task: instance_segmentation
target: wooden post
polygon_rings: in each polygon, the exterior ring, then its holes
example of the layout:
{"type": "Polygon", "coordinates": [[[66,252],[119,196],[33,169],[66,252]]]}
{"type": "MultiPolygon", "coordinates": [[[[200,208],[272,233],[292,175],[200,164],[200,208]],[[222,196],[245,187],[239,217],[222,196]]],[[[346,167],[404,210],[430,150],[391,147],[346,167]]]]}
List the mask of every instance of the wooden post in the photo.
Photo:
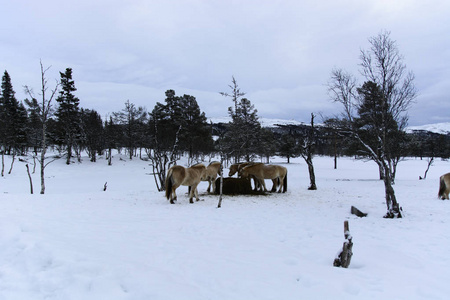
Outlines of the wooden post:
{"type": "Polygon", "coordinates": [[[33,193],[33,187],[32,178],[31,178],[28,164],[26,164],[27,173],[29,178],[30,186],[30,191],[32,195],[33,193]]]}
{"type": "Polygon", "coordinates": [[[352,252],[352,248],[353,244],[352,241],[352,237],[349,230],[349,226],[348,221],[344,221],[344,236],[346,240],[343,244],[343,248],[338,254],[334,261],[333,265],[336,267],[340,267],[347,268],[350,264],[351,258],[353,254],[352,252]]]}

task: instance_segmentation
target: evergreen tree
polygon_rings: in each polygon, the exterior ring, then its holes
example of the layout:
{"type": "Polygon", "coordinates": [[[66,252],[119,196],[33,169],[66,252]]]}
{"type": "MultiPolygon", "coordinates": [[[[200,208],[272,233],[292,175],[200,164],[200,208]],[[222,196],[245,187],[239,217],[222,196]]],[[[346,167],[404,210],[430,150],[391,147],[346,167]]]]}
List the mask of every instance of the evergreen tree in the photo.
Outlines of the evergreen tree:
{"type": "Polygon", "coordinates": [[[105,122],[104,131],[104,138],[105,148],[107,149],[107,153],[108,165],[112,165],[112,149],[115,149],[119,147],[119,143],[120,137],[122,133],[120,127],[114,123],[113,119],[110,115],[109,123],[107,119],[105,122]]]}
{"type": "Polygon", "coordinates": [[[25,109],[22,103],[19,103],[15,97],[15,93],[12,86],[11,79],[7,71],[5,71],[2,80],[0,98],[0,123],[1,127],[0,132],[0,140],[3,150],[6,154],[13,154],[22,153],[25,151],[26,141],[26,136],[27,114],[25,109]]]}
{"type": "Polygon", "coordinates": [[[226,153],[233,156],[237,162],[243,157],[248,161],[252,161],[254,156],[258,151],[258,141],[260,140],[261,130],[261,125],[258,120],[257,111],[247,98],[242,98],[246,94],[241,91],[234,76],[232,78],[232,84],[228,86],[232,90],[231,94],[223,92],[220,93],[221,95],[232,98],[234,106],[230,106],[228,110],[231,120],[227,131],[220,142],[222,152],[226,153]]]}
{"type": "Polygon", "coordinates": [[[104,134],[103,122],[100,116],[97,111],[93,110],[86,109],[82,109],[81,112],[82,127],[83,139],[83,143],[88,153],[91,162],[96,162],[96,155],[101,154],[104,148],[104,142],[103,138],[104,134]]]}
{"type": "Polygon", "coordinates": [[[261,125],[258,119],[257,111],[247,98],[241,98],[238,102],[235,110],[233,107],[229,107],[229,113],[232,120],[230,123],[229,130],[226,135],[231,147],[232,151],[234,150],[233,155],[238,162],[242,156],[247,161],[252,161],[256,153],[258,153],[258,144],[260,137],[261,129],[261,125]]]}
{"type": "MultiPolygon", "coordinates": [[[[399,124],[394,118],[387,105],[380,86],[373,81],[366,81],[357,91],[360,97],[358,109],[358,116],[355,120],[355,127],[360,137],[379,155],[383,152],[385,157],[391,162],[392,166],[389,170],[392,181],[394,183],[396,168],[402,156],[406,155],[406,134],[399,128],[399,124]]],[[[370,155],[366,148],[360,147],[360,151],[366,156],[370,155]]],[[[380,168],[380,179],[384,179],[385,174],[380,168]]]]}
{"type": "Polygon", "coordinates": [[[78,145],[81,131],[81,125],[79,103],[79,99],[72,93],[76,91],[75,84],[72,78],[72,69],[68,67],[64,73],[60,72],[61,80],[61,90],[57,99],[56,100],[59,105],[55,114],[57,119],[57,139],[60,145],[64,147],[66,151],[66,164],[70,164],[70,160],[72,156],[72,151],[74,147],[78,145]]]}
{"type": "Polygon", "coordinates": [[[268,128],[261,128],[260,140],[258,143],[259,147],[258,148],[258,155],[260,155],[261,159],[266,158],[266,162],[269,163],[270,161],[270,156],[271,156],[275,155],[277,150],[278,150],[278,144],[275,138],[274,134],[272,130],[268,128]]]}
{"type": "Polygon", "coordinates": [[[129,153],[129,158],[132,159],[134,153],[137,148],[142,146],[144,142],[144,136],[147,113],[143,107],[137,107],[132,103],[128,99],[125,103],[125,107],[122,111],[113,113],[115,124],[121,125],[123,138],[123,142],[129,153]]]}
{"type": "Polygon", "coordinates": [[[182,108],[182,112],[180,138],[180,148],[188,152],[190,158],[201,153],[203,153],[211,151],[213,143],[210,127],[207,122],[207,119],[204,112],[201,112],[200,108],[194,96],[186,95],[182,96],[184,97],[180,97],[180,103],[182,108]]]}
{"type": "Polygon", "coordinates": [[[23,100],[28,107],[28,114],[27,135],[28,145],[32,147],[34,155],[37,156],[39,149],[42,145],[42,123],[39,111],[40,111],[39,104],[36,98],[32,98],[31,100],[27,99],[23,100]]]}
{"type": "Polygon", "coordinates": [[[166,95],[165,104],[157,103],[152,111],[149,125],[150,134],[154,136],[158,142],[158,148],[168,150],[172,149],[175,145],[177,151],[188,153],[190,158],[203,152],[211,151],[213,143],[210,129],[204,112],[201,112],[195,97],[188,95],[176,96],[174,90],[167,90],[166,95]]]}
{"type": "Polygon", "coordinates": [[[278,154],[282,157],[286,157],[287,159],[287,163],[290,163],[290,158],[298,157],[300,153],[300,149],[298,144],[298,140],[296,136],[295,135],[294,130],[290,128],[288,132],[282,134],[280,138],[279,145],[279,150],[278,154]]]}

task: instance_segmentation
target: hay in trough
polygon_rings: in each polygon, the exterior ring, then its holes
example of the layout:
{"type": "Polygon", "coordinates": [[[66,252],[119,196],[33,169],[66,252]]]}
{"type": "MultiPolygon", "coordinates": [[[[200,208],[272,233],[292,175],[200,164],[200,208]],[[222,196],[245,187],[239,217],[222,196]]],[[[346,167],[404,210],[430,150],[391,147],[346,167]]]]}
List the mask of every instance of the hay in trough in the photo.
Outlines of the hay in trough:
{"type": "MultiPolygon", "coordinates": [[[[223,179],[223,183],[222,194],[229,195],[244,195],[248,194],[253,195],[263,195],[266,193],[258,191],[253,191],[249,178],[238,178],[228,177],[223,179]]],[[[215,194],[220,194],[220,177],[216,181],[216,185],[215,194]]]]}

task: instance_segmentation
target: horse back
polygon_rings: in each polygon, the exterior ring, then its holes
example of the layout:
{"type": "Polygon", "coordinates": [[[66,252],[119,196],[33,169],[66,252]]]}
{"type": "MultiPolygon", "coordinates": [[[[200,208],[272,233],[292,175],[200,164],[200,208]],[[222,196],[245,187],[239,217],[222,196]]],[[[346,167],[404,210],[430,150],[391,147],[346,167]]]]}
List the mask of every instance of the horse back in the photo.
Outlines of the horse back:
{"type": "Polygon", "coordinates": [[[264,179],[273,179],[279,177],[285,177],[287,173],[287,168],[277,165],[264,165],[264,174],[266,178],[264,179]]]}
{"type": "Polygon", "coordinates": [[[194,184],[198,184],[201,180],[203,176],[206,171],[206,169],[205,165],[201,164],[197,164],[186,169],[186,174],[184,179],[182,185],[188,186],[192,186],[194,184]]]}

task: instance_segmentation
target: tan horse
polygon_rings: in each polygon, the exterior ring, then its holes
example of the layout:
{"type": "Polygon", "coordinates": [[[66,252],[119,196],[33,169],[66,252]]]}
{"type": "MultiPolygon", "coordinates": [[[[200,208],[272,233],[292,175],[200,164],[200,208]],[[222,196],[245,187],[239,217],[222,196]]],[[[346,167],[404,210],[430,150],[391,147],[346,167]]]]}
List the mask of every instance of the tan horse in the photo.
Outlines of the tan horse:
{"type": "Polygon", "coordinates": [[[201,180],[205,179],[206,168],[204,164],[197,164],[187,168],[178,165],[174,166],[169,169],[166,177],[165,186],[166,197],[172,205],[177,200],[177,196],[175,191],[180,185],[189,186],[190,188],[189,199],[190,203],[194,203],[193,200],[193,196],[195,195],[197,201],[199,201],[197,187],[201,180]]]}
{"type": "Polygon", "coordinates": [[[246,162],[244,163],[236,163],[231,165],[229,169],[229,173],[228,176],[230,177],[237,173],[239,178],[239,171],[244,167],[250,164],[253,164],[250,162],[246,162]]]}
{"type": "Polygon", "coordinates": [[[208,181],[209,183],[207,190],[208,193],[210,193],[211,187],[212,185],[212,193],[216,192],[215,191],[215,186],[216,188],[215,182],[217,178],[220,171],[221,165],[221,163],[217,161],[213,161],[215,162],[212,162],[207,166],[205,175],[205,179],[202,179],[202,181],[208,181]]]}
{"type": "Polygon", "coordinates": [[[271,191],[275,192],[279,181],[280,184],[278,192],[280,193],[283,189],[283,193],[287,191],[287,170],[284,166],[274,165],[254,164],[256,165],[249,165],[241,169],[241,173],[242,177],[247,178],[245,177],[253,176],[260,182],[263,188],[264,192],[268,192],[265,185],[264,179],[272,179],[274,183],[271,191]]]}
{"type": "Polygon", "coordinates": [[[439,188],[438,197],[443,200],[447,199],[448,200],[449,200],[450,186],[450,173],[448,173],[441,176],[440,177],[440,184],[439,188]]]}
{"type": "MultiPolygon", "coordinates": [[[[238,178],[242,177],[241,176],[241,170],[245,167],[251,165],[257,164],[261,164],[263,163],[246,162],[244,163],[236,163],[231,165],[229,169],[229,173],[228,176],[230,177],[237,173],[238,173],[238,178]]],[[[254,183],[254,190],[260,190],[262,186],[261,187],[261,183],[253,176],[249,176],[253,179],[254,183]]],[[[275,181],[274,179],[274,183],[275,185],[275,181]]]]}

